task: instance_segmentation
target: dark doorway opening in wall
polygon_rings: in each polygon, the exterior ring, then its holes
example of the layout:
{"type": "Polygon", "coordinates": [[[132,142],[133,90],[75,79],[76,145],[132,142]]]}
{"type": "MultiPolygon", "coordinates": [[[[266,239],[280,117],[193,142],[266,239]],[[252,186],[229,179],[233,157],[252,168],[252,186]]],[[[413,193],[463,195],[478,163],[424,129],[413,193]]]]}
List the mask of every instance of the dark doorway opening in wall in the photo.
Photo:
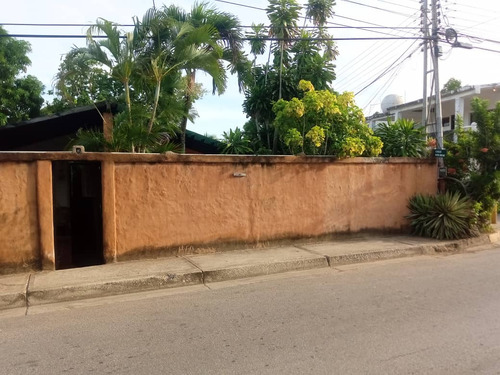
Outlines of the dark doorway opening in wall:
{"type": "Polygon", "coordinates": [[[102,218],[101,162],[76,161],[53,161],[53,190],[55,257],[56,269],[61,269],[104,264],[103,249],[102,218]]]}

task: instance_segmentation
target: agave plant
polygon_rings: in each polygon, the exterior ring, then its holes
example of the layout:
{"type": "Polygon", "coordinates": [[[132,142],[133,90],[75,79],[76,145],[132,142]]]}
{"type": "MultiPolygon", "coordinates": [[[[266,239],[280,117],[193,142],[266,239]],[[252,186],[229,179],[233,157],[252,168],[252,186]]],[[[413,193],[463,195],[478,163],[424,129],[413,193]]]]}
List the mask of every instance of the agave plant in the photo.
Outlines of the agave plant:
{"type": "Polygon", "coordinates": [[[478,234],[477,225],[477,215],[470,200],[459,195],[459,193],[448,193],[433,196],[427,195],[417,195],[411,198],[408,205],[410,213],[407,217],[410,221],[412,233],[417,235],[439,239],[455,239],[472,237],[478,234]]]}
{"type": "Polygon", "coordinates": [[[417,194],[409,200],[408,206],[410,213],[407,217],[410,221],[413,234],[420,236],[427,236],[428,234],[426,229],[432,207],[433,207],[434,197],[430,195],[417,194]]]}

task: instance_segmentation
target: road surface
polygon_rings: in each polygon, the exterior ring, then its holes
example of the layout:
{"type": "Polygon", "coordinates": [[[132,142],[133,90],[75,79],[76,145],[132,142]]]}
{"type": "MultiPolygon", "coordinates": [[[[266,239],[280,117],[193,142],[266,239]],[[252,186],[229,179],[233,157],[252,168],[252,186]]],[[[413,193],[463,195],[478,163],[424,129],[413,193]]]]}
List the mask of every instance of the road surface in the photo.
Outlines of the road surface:
{"type": "Polygon", "coordinates": [[[0,311],[0,374],[326,374],[500,374],[500,248],[461,255],[419,257],[279,275],[199,286],[30,308],[26,316],[22,310],[0,311]]]}

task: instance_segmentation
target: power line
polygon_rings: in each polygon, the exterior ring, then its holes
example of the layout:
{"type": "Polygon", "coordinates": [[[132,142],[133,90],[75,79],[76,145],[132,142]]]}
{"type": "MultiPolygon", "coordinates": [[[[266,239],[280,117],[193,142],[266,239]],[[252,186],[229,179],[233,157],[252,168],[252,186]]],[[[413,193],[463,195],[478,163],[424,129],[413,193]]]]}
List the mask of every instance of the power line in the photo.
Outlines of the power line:
{"type": "MultiPolygon", "coordinates": [[[[83,24],[49,23],[0,23],[1,26],[17,26],[40,27],[89,27],[96,26],[96,24],[83,24]]],[[[344,26],[323,26],[323,28],[328,29],[379,29],[402,30],[418,30],[418,27],[409,27],[387,26],[383,26],[379,25],[375,26],[351,26],[348,25],[344,26]]],[[[302,29],[317,29],[317,26],[298,26],[295,28],[302,29]]],[[[115,26],[124,27],[133,27],[136,25],[130,24],[115,24],[115,26]]],[[[248,28],[252,28],[252,26],[242,25],[238,27],[244,29],[248,28]]],[[[352,18],[346,17],[337,16],[337,17],[350,19],[355,21],[362,22],[352,18]]],[[[263,26],[269,28],[271,25],[265,25],[263,26]]],[[[369,22],[366,23],[370,24],[369,22]]]]}
{"type": "MultiPolygon", "coordinates": [[[[344,26],[342,27],[349,28],[350,28],[371,31],[370,29],[381,28],[387,28],[392,30],[397,31],[401,29],[406,33],[416,35],[416,34],[409,32],[403,30],[418,30],[421,28],[417,27],[402,27],[404,28],[398,27],[385,27],[378,24],[372,23],[367,21],[355,19],[353,18],[336,15],[336,17],[340,18],[344,18],[350,20],[361,23],[364,23],[368,25],[373,25],[373,27],[367,26],[344,26]]],[[[341,25],[343,24],[341,24],[332,22],[328,22],[328,24],[341,25]]],[[[391,34],[381,33],[383,32],[379,32],[377,33],[389,35],[391,34]]]]}
{"type": "Polygon", "coordinates": [[[473,48],[475,49],[487,51],[489,52],[500,53],[500,50],[495,50],[487,48],[474,46],[473,48]]]}
{"type": "Polygon", "coordinates": [[[408,9],[413,10],[411,11],[415,10],[414,8],[406,5],[403,5],[389,1],[383,0],[377,0],[380,2],[386,3],[392,5],[397,6],[408,9]]]}
{"type": "MultiPolygon", "coordinates": [[[[0,23],[0,26],[19,26],[42,27],[88,27],[97,26],[96,24],[86,23],[87,24],[69,23],[0,23]]],[[[132,24],[113,24],[114,26],[125,27],[133,27],[136,25],[132,24]]]]}
{"type": "MultiPolygon", "coordinates": [[[[463,4],[461,3],[454,2],[450,4],[453,5],[455,5],[461,7],[482,11],[487,14],[491,14],[492,13],[490,9],[479,8],[477,3],[474,5],[463,4]]],[[[496,13],[495,11],[494,13],[496,13]]]]}
{"type": "Polygon", "coordinates": [[[393,14],[404,16],[406,17],[410,17],[410,15],[403,13],[395,11],[370,5],[361,3],[355,1],[349,0],[342,0],[345,2],[354,4],[370,8],[386,12],[393,14]]]}
{"type": "MultiPolygon", "coordinates": [[[[291,38],[285,39],[291,41],[344,41],[367,40],[418,40],[423,38],[421,37],[407,37],[395,36],[393,37],[345,37],[341,38],[333,37],[321,37],[299,38],[291,38]]],[[[0,34],[0,37],[29,38],[63,38],[67,39],[74,38],[87,38],[87,35],[79,35],[75,34],[71,35],[65,34],[0,34]]],[[[268,41],[280,41],[285,40],[284,38],[268,37],[243,37],[242,40],[251,41],[261,40],[268,41]]],[[[104,35],[96,35],[91,38],[108,38],[104,35]]],[[[126,36],[120,36],[120,38],[126,38],[126,36]]]]}
{"type": "Polygon", "coordinates": [[[243,7],[251,9],[261,10],[266,11],[266,8],[262,8],[248,5],[238,3],[222,0],[215,0],[216,2],[225,3],[229,4],[243,7]]]}
{"type": "Polygon", "coordinates": [[[373,96],[363,108],[363,111],[365,111],[367,107],[371,105],[374,100],[379,96],[382,91],[386,92],[389,85],[393,83],[396,77],[401,70],[403,61],[402,62],[402,63],[397,66],[392,73],[388,78],[384,85],[381,86],[381,87],[373,96]]]}
{"type": "MultiPolygon", "coordinates": [[[[356,95],[360,94],[362,92],[389,72],[397,67],[397,66],[398,65],[394,66],[408,51],[414,44],[414,42],[403,54],[390,65],[387,69],[371,82],[367,85],[357,92],[354,94],[356,95]]],[[[403,63],[406,59],[410,58],[413,54],[415,52],[420,48],[420,45],[414,50],[399,63],[399,65],[403,63]]]]}
{"type": "MultiPolygon", "coordinates": [[[[254,9],[263,11],[267,11],[267,9],[259,7],[251,6],[248,5],[235,2],[223,0],[214,0],[217,2],[225,3],[229,4],[246,8],[254,9]]],[[[342,16],[335,14],[336,17],[349,19],[357,22],[361,22],[370,24],[376,26],[383,26],[381,25],[375,24],[365,21],[358,20],[351,18],[342,16]]],[[[332,22],[327,22],[327,24],[331,24],[340,26],[345,27],[351,27],[350,25],[345,25],[332,22]]],[[[384,33],[371,30],[367,30],[372,32],[376,32],[380,34],[384,34],[384,33]]],[[[360,29],[363,29],[363,27],[359,26],[360,29]]],[[[302,18],[307,18],[305,17],[299,17],[302,18]]],[[[387,34],[385,35],[389,35],[391,34],[387,34]]]]}
{"type": "MultiPolygon", "coordinates": [[[[389,33],[381,31],[373,30],[369,27],[357,26],[359,27],[353,27],[353,29],[365,30],[365,31],[378,34],[392,36],[396,36],[396,35],[389,33]]],[[[401,31],[407,34],[408,34],[416,36],[417,34],[405,31],[401,31]]],[[[346,26],[338,23],[329,22],[329,24],[333,24],[337,25],[346,26]]]]}
{"type": "Polygon", "coordinates": [[[495,40],[471,35],[463,33],[458,33],[458,36],[462,36],[474,40],[481,42],[488,42],[498,44],[500,44],[500,42],[499,40],[495,40]]]}
{"type": "MultiPolygon", "coordinates": [[[[347,66],[349,70],[345,75],[343,74],[344,68],[339,67],[337,76],[341,77],[337,82],[337,84],[352,84],[353,82],[350,77],[356,74],[357,78],[353,79],[355,81],[359,79],[365,71],[369,70],[373,71],[384,64],[384,59],[389,61],[391,54],[397,50],[393,43],[382,48],[378,48],[384,41],[380,41],[371,45],[368,49],[361,52],[350,61],[346,62],[345,66],[347,66]],[[376,55],[378,58],[369,58],[376,55]],[[361,64],[360,68],[355,68],[355,67],[361,64]],[[381,60],[378,56],[384,56],[381,60]],[[390,51],[387,54],[386,51],[390,51]]],[[[400,25],[409,25],[416,21],[411,17],[400,23],[400,25]]],[[[413,17],[420,12],[418,10],[413,16],[413,17]]]]}

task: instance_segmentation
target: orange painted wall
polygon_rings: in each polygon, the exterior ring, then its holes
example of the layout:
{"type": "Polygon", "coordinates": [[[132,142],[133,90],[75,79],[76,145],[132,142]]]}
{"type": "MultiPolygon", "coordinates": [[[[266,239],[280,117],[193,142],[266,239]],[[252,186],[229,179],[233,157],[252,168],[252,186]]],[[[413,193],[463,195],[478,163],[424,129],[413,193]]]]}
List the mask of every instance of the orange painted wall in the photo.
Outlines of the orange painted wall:
{"type": "Polygon", "coordinates": [[[406,205],[409,197],[416,193],[436,193],[436,169],[433,163],[381,163],[365,162],[358,158],[359,162],[305,163],[158,163],[154,164],[138,163],[117,163],[115,168],[116,234],[116,246],[117,258],[138,252],[184,246],[208,246],[221,243],[244,242],[253,243],[287,238],[306,237],[365,230],[399,230],[407,225],[404,217],[407,213],[406,205]],[[234,177],[233,173],[245,173],[247,177],[234,177]]]}
{"type": "Polygon", "coordinates": [[[143,154],[86,153],[79,155],[68,153],[0,153],[0,274],[11,268],[20,268],[43,264],[44,268],[53,269],[54,260],[51,173],[51,161],[56,160],[77,160],[102,161],[103,185],[103,238],[105,258],[109,262],[139,257],[143,254],[174,253],[185,246],[205,247],[236,243],[263,243],[267,241],[369,230],[399,230],[407,225],[405,218],[407,199],[416,193],[436,193],[436,165],[434,161],[407,159],[356,159],[336,160],[332,158],[296,157],[266,157],[209,155],[143,154]]]}
{"type": "Polygon", "coordinates": [[[36,162],[5,162],[0,164],[0,271],[14,269],[31,268],[38,260],[39,239],[36,184],[36,162]]]}

